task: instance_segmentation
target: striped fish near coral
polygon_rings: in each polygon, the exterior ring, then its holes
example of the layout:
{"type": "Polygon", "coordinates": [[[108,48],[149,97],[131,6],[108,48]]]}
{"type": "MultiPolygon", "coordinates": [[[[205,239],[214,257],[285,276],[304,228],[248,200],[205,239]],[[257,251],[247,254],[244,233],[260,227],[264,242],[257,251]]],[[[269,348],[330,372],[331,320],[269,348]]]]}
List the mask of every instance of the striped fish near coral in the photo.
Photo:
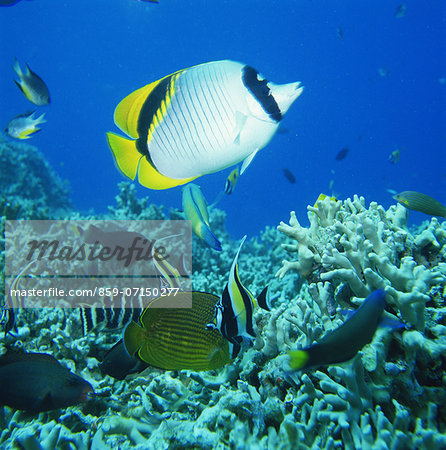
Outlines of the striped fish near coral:
{"type": "Polygon", "coordinates": [[[424,213],[424,214],[446,218],[446,207],[435,199],[425,194],[413,191],[405,191],[400,193],[393,196],[393,198],[401,204],[408,209],[424,213]]]}
{"type": "Polygon", "coordinates": [[[207,206],[207,202],[198,185],[190,183],[183,188],[182,197],[182,205],[184,214],[186,219],[191,221],[193,231],[199,238],[205,242],[212,248],[219,251],[222,250],[221,244],[211,231],[209,221],[209,215],[207,206]]]}
{"type": "Polygon", "coordinates": [[[258,151],[267,145],[277,130],[283,116],[302,92],[299,82],[278,85],[268,81],[252,67],[229,60],[206,63],[178,71],[135,91],[119,103],[114,114],[115,123],[130,139],[111,132],[107,133],[108,142],[118,167],[124,175],[133,180],[138,176],[139,184],[152,189],[165,189],[184,184],[203,175],[216,172],[243,161],[241,173],[246,169],[258,151]]]}
{"type": "Polygon", "coordinates": [[[240,343],[245,339],[250,343],[255,337],[253,326],[253,315],[257,306],[268,311],[270,310],[270,300],[267,287],[266,286],[256,299],[248,289],[244,287],[240,280],[238,273],[238,257],[246,236],[244,236],[231,267],[228,282],[218,302],[215,306],[214,320],[206,325],[210,329],[218,329],[224,337],[234,344],[240,343]]]}
{"type": "Polygon", "coordinates": [[[125,328],[123,340],[126,351],[131,356],[136,356],[144,362],[153,367],[166,370],[177,370],[188,369],[197,371],[212,370],[220,368],[232,361],[240,351],[240,346],[229,342],[216,330],[210,330],[205,326],[212,318],[218,298],[214,295],[202,292],[179,292],[175,297],[158,297],[150,306],[146,308],[137,322],[132,322],[125,328]],[[190,300],[192,294],[192,307],[177,307],[187,304],[190,300]]]}

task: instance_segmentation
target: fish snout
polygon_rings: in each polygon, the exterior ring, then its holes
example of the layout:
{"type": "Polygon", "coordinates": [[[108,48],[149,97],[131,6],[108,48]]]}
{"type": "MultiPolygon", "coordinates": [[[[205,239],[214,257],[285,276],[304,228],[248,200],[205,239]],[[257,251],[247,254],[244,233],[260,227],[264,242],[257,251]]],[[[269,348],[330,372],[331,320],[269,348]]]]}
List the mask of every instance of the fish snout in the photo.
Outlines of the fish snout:
{"type": "Polygon", "coordinates": [[[302,94],[304,88],[301,84],[301,82],[295,82],[291,83],[279,85],[270,83],[270,88],[282,114],[282,115],[286,113],[295,100],[302,94]]]}

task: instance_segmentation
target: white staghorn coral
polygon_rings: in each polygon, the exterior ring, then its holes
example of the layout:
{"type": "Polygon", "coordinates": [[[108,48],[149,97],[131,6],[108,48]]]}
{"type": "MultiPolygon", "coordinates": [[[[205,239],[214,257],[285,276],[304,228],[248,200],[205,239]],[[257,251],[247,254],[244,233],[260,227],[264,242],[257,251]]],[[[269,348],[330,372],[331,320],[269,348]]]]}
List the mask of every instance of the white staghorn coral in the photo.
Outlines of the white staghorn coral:
{"type": "Polygon", "coordinates": [[[362,299],[378,288],[385,288],[388,294],[388,300],[402,318],[420,330],[425,328],[425,304],[430,300],[429,291],[434,285],[446,283],[446,271],[443,264],[437,264],[433,269],[414,260],[428,247],[437,259],[444,254],[446,246],[445,230],[440,227],[437,219],[433,219],[427,229],[415,239],[409,231],[403,228],[403,212],[400,204],[387,210],[372,202],[367,210],[363,197],[354,196],[353,200],[348,199],[343,202],[334,202],[326,199],[318,203],[318,208],[308,206],[310,227],[305,229],[299,224],[294,213],[291,213],[290,226],[282,222],[277,229],[294,240],[293,244],[281,244],[285,250],[297,253],[297,261],[284,261],[283,266],[275,275],[281,278],[290,270],[294,270],[307,279],[317,264],[321,266],[320,280],[331,281],[337,285],[343,283],[347,284],[355,296],[362,299]]]}

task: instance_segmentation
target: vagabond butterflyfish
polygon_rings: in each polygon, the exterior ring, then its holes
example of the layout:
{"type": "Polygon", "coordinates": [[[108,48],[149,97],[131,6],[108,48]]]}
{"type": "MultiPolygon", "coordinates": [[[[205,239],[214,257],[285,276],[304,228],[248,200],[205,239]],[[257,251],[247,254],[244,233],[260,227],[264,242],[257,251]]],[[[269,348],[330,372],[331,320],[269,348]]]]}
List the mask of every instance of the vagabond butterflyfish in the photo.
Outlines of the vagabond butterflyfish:
{"type": "Polygon", "coordinates": [[[166,370],[188,370],[200,371],[219,369],[233,360],[237,355],[240,349],[238,344],[234,345],[225,339],[218,330],[209,330],[206,326],[213,316],[218,297],[209,293],[199,292],[179,292],[173,297],[160,297],[156,299],[146,308],[137,322],[132,322],[125,328],[123,340],[126,351],[131,356],[135,356],[151,366],[166,370]],[[192,294],[192,308],[171,307],[172,304],[179,305],[189,300],[192,294]],[[169,307],[164,307],[167,303],[169,307]]]}
{"type": "Polygon", "coordinates": [[[193,231],[199,238],[205,242],[212,248],[219,251],[222,250],[221,244],[215,236],[210,230],[209,217],[207,202],[199,186],[193,183],[189,183],[183,188],[182,199],[182,205],[184,214],[186,219],[191,221],[193,231]]]}
{"type": "Polygon", "coordinates": [[[31,70],[27,64],[25,64],[25,72],[22,71],[16,58],[14,61],[13,68],[19,78],[19,81],[14,80],[20,90],[29,101],[38,106],[48,105],[50,102],[50,96],[48,88],[43,80],[35,73],[31,70]]]}
{"type": "Polygon", "coordinates": [[[250,291],[244,287],[240,280],[238,273],[238,257],[246,236],[244,236],[231,267],[228,282],[218,302],[215,307],[215,311],[213,321],[207,324],[208,329],[218,329],[224,337],[235,344],[240,343],[245,339],[249,342],[252,342],[255,335],[253,324],[253,314],[257,306],[269,311],[270,309],[270,301],[268,293],[268,287],[265,287],[261,293],[256,299],[250,291]]]}
{"type": "Polygon", "coordinates": [[[289,351],[290,363],[289,361],[290,368],[296,370],[316,366],[334,364],[345,362],[351,359],[367,344],[371,342],[377,328],[381,321],[385,306],[385,294],[384,290],[380,289],[371,293],[363,302],[359,309],[347,320],[339,327],[327,333],[319,342],[300,350],[289,351]]]}
{"type": "Polygon", "coordinates": [[[152,189],[165,189],[184,184],[203,175],[216,172],[243,161],[242,174],[257,152],[267,145],[277,130],[283,116],[303,91],[300,82],[278,85],[267,80],[252,67],[238,62],[224,60],[206,63],[178,71],[136,90],[121,101],[115,110],[114,119],[116,124],[129,138],[123,137],[111,132],[107,133],[108,142],[118,167],[124,175],[133,180],[138,176],[139,184],[152,189]]]}

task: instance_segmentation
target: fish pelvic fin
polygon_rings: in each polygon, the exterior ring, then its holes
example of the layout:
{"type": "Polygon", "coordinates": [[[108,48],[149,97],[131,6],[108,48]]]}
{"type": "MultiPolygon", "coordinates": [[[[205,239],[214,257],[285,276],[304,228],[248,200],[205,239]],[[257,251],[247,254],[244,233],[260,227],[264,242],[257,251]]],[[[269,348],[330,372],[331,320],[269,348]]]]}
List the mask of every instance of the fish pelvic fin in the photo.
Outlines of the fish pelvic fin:
{"type": "Polygon", "coordinates": [[[138,171],[138,166],[142,156],[138,151],[136,145],[136,141],[125,138],[112,132],[107,132],[107,138],[108,144],[113,154],[117,166],[124,175],[133,180],[135,179],[138,171]]]}
{"type": "Polygon", "coordinates": [[[288,355],[290,359],[289,363],[290,369],[295,370],[303,369],[306,365],[307,364],[309,359],[309,353],[303,350],[296,350],[294,351],[290,351],[289,350],[288,355]]]}

